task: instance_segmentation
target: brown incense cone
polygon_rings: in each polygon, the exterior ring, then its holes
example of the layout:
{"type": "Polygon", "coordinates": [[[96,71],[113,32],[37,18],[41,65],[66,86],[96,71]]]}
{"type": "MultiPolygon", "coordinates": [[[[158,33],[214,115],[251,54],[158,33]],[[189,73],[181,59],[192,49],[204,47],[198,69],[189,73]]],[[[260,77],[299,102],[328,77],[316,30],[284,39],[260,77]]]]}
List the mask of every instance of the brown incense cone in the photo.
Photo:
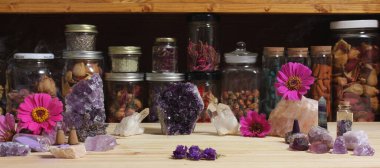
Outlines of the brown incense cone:
{"type": "Polygon", "coordinates": [[[60,127],[57,131],[56,136],[56,140],[55,144],[57,145],[61,145],[65,143],[65,136],[64,132],[60,127]]]}
{"type": "Polygon", "coordinates": [[[70,131],[68,140],[68,144],[73,145],[79,144],[77,133],[75,127],[73,127],[70,131]]]}

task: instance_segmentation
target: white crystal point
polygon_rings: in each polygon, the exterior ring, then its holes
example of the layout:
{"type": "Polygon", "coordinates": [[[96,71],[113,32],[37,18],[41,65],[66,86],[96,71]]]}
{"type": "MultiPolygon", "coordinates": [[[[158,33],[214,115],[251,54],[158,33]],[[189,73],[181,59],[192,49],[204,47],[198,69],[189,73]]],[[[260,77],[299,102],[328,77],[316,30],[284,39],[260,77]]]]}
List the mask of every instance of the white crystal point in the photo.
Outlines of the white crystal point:
{"type": "Polygon", "coordinates": [[[220,103],[216,105],[215,103],[210,103],[207,110],[210,114],[211,117],[211,121],[215,127],[218,135],[226,135],[231,134],[229,135],[237,134],[239,131],[239,124],[236,118],[228,105],[220,103]]]}
{"type": "Polygon", "coordinates": [[[118,124],[117,125],[114,131],[114,135],[125,136],[130,136],[134,135],[143,134],[144,132],[144,128],[141,127],[140,124],[145,117],[149,114],[149,108],[145,108],[144,110],[139,113],[135,112],[131,115],[122,119],[120,123],[118,124]]]}

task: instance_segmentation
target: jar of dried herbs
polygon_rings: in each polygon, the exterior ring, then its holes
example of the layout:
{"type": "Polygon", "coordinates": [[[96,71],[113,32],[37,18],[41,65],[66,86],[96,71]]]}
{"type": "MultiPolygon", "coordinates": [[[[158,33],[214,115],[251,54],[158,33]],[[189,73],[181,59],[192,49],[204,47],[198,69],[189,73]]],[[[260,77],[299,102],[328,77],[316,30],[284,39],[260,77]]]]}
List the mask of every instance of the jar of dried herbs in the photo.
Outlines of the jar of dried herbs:
{"type": "Polygon", "coordinates": [[[90,78],[94,73],[98,73],[101,77],[103,73],[103,57],[101,52],[97,51],[67,51],[63,53],[63,58],[65,61],[65,65],[63,70],[62,85],[62,94],[64,98],[71,91],[71,87],[80,81],[90,79],[90,78]]]}
{"type": "Polygon", "coordinates": [[[187,50],[188,59],[187,63],[188,71],[191,72],[199,71],[202,72],[207,72],[219,70],[220,54],[218,47],[218,32],[217,34],[218,26],[218,20],[219,20],[217,16],[212,14],[194,14],[189,17],[189,36],[190,34],[187,50]]]}
{"type": "Polygon", "coordinates": [[[331,46],[311,46],[311,59],[312,75],[314,76],[315,80],[314,84],[311,87],[311,98],[315,99],[315,100],[319,101],[322,96],[326,101],[326,105],[327,119],[329,121],[333,121],[331,109],[331,83],[332,67],[331,46]]]}
{"type": "Polygon", "coordinates": [[[5,111],[16,115],[19,104],[23,102],[25,97],[26,97],[30,94],[37,93],[45,93],[49,94],[53,97],[56,97],[58,93],[57,85],[57,80],[53,78],[52,72],[54,55],[49,53],[16,53],[13,57],[12,63],[8,67],[6,75],[7,84],[6,95],[7,103],[5,111]]]}
{"type": "Polygon", "coordinates": [[[379,92],[380,62],[379,47],[378,24],[378,20],[349,20],[345,21],[330,22],[330,28],[333,33],[333,42],[334,42],[332,51],[333,59],[332,90],[333,109],[337,109],[340,101],[346,101],[350,103],[354,118],[355,121],[374,121],[377,116],[378,120],[380,116],[379,99],[379,92]]]}
{"type": "Polygon", "coordinates": [[[196,85],[201,96],[204,104],[204,108],[199,117],[198,122],[210,122],[210,116],[207,111],[207,108],[210,102],[214,102],[219,101],[221,90],[220,92],[221,73],[219,72],[192,72],[187,74],[187,80],[192,83],[196,85]]]}
{"type": "Polygon", "coordinates": [[[287,62],[295,62],[300,63],[308,67],[310,67],[310,60],[308,54],[309,54],[308,49],[309,48],[288,48],[287,51],[287,62]]]}
{"type": "Polygon", "coordinates": [[[96,46],[96,36],[98,32],[97,31],[96,26],[92,25],[84,24],[70,24],[65,26],[66,46],[66,50],[69,51],[94,51],[96,46]]]}
{"type": "Polygon", "coordinates": [[[1,60],[0,61],[0,115],[3,115],[5,112],[5,98],[4,93],[5,95],[5,91],[4,88],[5,90],[6,78],[6,73],[5,75],[6,70],[6,66],[5,61],[1,60]]]}
{"type": "Polygon", "coordinates": [[[259,111],[260,95],[260,72],[259,68],[255,65],[257,57],[257,53],[251,53],[246,50],[246,44],[243,42],[238,42],[236,50],[232,52],[225,54],[225,60],[227,65],[223,71],[222,76],[222,95],[221,102],[229,105],[231,109],[234,113],[238,120],[241,116],[245,116],[248,110],[259,111]]]}
{"type": "Polygon", "coordinates": [[[150,122],[154,122],[158,121],[158,109],[159,111],[158,99],[161,93],[162,92],[171,84],[182,82],[185,80],[185,74],[181,73],[146,73],[146,80],[149,81],[149,101],[148,103],[150,108],[150,112],[148,116],[145,120],[145,121],[150,122]]]}
{"type": "Polygon", "coordinates": [[[139,59],[141,56],[141,48],[136,46],[110,46],[109,49],[109,56],[111,57],[112,65],[112,72],[138,72],[139,70],[139,59]]]}
{"type": "Polygon", "coordinates": [[[156,41],[154,47],[153,45],[152,60],[152,64],[153,62],[152,68],[152,72],[156,73],[157,72],[177,72],[177,63],[178,53],[176,45],[176,41],[175,38],[156,38],[156,41]]]}
{"type": "Polygon", "coordinates": [[[105,99],[106,103],[107,122],[120,122],[124,117],[132,115],[135,112],[139,112],[143,109],[144,105],[143,101],[145,98],[145,88],[143,84],[144,78],[144,73],[105,73],[105,81],[106,93],[107,99],[105,99]]]}
{"type": "Polygon", "coordinates": [[[263,74],[261,80],[263,84],[261,86],[261,105],[260,109],[262,113],[265,113],[268,117],[270,113],[274,108],[275,108],[277,104],[281,99],[281,97],[277,95],[274,85],[277,81],[276,77],[278,72],[285,63],[286,63],[284,51],[284,47],[264,47],[262,64],[263,68],[263,74]]]}

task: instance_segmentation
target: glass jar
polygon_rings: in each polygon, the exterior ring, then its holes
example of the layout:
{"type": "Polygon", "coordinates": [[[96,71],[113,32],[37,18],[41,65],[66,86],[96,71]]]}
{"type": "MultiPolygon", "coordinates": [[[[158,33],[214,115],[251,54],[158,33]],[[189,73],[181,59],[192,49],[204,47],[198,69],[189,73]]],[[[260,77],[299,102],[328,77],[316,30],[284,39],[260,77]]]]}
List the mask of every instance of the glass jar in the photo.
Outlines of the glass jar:
{"type": "Polygon", "coordinates": [[[153,62],[152,68],[152,72],[156,73],[165,72],[170,72],[174,73],[178,71],[177,68],[178,50],[177,52],[176,40],[173,38],[156,38],[156,41],[154,47],[153,45],[152,60],[152,64],[153,62]]]}
{"type": "Polygon", "coordinates": [[[300,63],[308,67],[310,67],[310,60],[308,56],[308,48],[288,48],[287,51],[287,62],[295,62],[300,63]]]}
{"type": "Polygon", "coordinates": [[[260,86],[260,70],[255,66],[257,54],[246,51],[246,46],[244,42],[238,42],[236,50],[230,53],[225,53],[225,60],[227,65],[223,71],[222,76],[222,95],[221,102],[230,106],[231,109],[234,113],[238,120],[239,120],[241,116],[245,116],[248,110],[259,111],[259,98],[260,94],[259,90],[260,86]]]}
{"type": "Polygon", "coordinates": [[[70,24],[65,26],[66,46],[66,50],[69,51],[94,51],[96,46],[96,36],[98,32],[97,31],[96,26],[92,25],[82,24],[70,24]]]}
{"type": "Polygon", "coordinates": [[[139,59],[142,53],[141,52],[141,48],[136,46],[110,46],[109,49],[109,56],[111,57],[112,65],[112,72],[138,72],[139,70],[139,59]]]}
{"type": "Polygon", "coordinates": [[[53,65],[51,64],[54,58],[54,55],[49,53],[15,53],[12,62],[8,67],[6,74],[7,82],[6,93],[7,103],[6,107],[6,111],[13,114],[17,114],[17,109],[19,104],[23,102],[25,97],[26,97],[30,94],[37,93],[48,93],[53,97],[57,97],[57,93],[56,80],[52,76],[52,70],[53,65]]]}
{"type": "Polygon", "coordinates": [[[72,86],[79,82],[81,80],[89,79],[93,73],[98,73],[101,77],[103,73],[103,60],[102,53],[97,51],[67,51],[63,53],[63,58],[65,61],[65,65],[63,70],[62,89],[62,94],[64,98],[69,92],[70,94],[72,86]]]}
{"type": "Polygon", "coordinates": [[[334,43],[332,52],[333,56],[333,89],[332,99],[333,101],[333,109],[336,109],[340,101],[346,101],[350,102],[352,112],[353,112],[355,121],[375,121],[375,115],[379,116],[379,90],[380,86],[379,82],[380,62],[379,51],[378,20],[353,20],[351,21],[346,21],[330,22],[330,28],[334,35],[334,43]]]}
{"type": "Polygon", "coordinates": [[[6,76],[5,72],[6,70],[6,65],[4,61],[2,60],[0,60],[0,115],[2,115],[6,112],[5,111],[6,106],[5,101],[6,103],[5,99],[5,95],[4,97],[5,92],[6,76]]]}
{"type": "Polygon", "coordinates": [[[187,62],[188,71],[193,72],[197,71],[206,72],[215,71],[219,69],[220,55],[218,47],[218,36],[217,32],[218,28],[218,19],[216,15],[210,14],[192,14],[189,19],[189,42],[187,48],[188,61],[187,62]]]}
{"type": "Polygon", "coordinates": [[[158,121],[158,109],[159,107],[157,101],[162,91],[164,91],[170,84],[182,82],[186,79],[185,78],[184,74],[180,73],[146,73],[146,80],[149,81],[149,101],[148,103],[150,108],[150,112],[148,116],[145,120],[147,122],[154,122],[158,121]]]}
{"type": "Polygon", "coordinates": [[[339,105],[338,104],[337,119],[337,136],[341,136],[345,133],[352,130],[353,118],[353,114],[350,109],[350,102],[346,101],[341,101],[339,105]]]}
{"type": "Polygon", "coordinates": [[[199,92],[201,96],[204,103],[204,109],[201,113],[199,117],[198,122],[210,122],[210,117],[208,113],[207,114],[207,109],[210,102],[219,100],[220,98],[220,87],[221,73],[219,72],[193,72],[187,74],[187,80],[197,86],[199,92]]]}
{"type": "Polygon", "coordinates": [[[319,101],[322,97],[325,99],[326,103],[327,120],[329,121],[333,121],[333,119],[331,109],[331,83],[332,67],[331,46],[311,46],[311,60],[312,74],[315,80],[314,84],[311,87],[311,98],[316,100],[319,101]]]}
{"type": "Polygon", "coordinates": [[[105,77],[106,91],[107,99],[105,99],[107,107],[106,106],[107,122],[120,122],[124,117],[132,115],[135,112],[140,112],[143,108],[145,104],[143,102],[145,94],[144,89],[143,83],[144,79],[144,73],[105,73],[105,77]]]}
{"type": "Polygon", "coordinates": [[[263,85],[261,85],[261,108],[260,108],[262,113],[264,113],[269,117],[270,112],[275,108],[277,103],[281,100],[281,96],[276,95],[276,89],[274,85],[277,81],[276,77],[278,72],[281,68],[286,62],[284,54],[284,47],[264,47],[262,64],[263,66],[263,70],[262,81],[263,85]]]}

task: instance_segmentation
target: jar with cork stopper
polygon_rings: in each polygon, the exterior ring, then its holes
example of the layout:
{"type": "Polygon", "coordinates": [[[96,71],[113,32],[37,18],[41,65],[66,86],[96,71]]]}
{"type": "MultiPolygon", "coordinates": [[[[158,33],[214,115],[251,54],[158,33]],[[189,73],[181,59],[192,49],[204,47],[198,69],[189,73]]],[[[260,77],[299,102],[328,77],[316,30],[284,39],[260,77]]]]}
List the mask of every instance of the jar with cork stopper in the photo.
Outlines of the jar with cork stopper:
{"type": "Polygon", "coordinates": [[[287,51],[287,62],[293,62],[300,63],[308,67],[310,67],[310,60],[308,56],[309,53],[308,48],[288,48],[287,51]]]}

